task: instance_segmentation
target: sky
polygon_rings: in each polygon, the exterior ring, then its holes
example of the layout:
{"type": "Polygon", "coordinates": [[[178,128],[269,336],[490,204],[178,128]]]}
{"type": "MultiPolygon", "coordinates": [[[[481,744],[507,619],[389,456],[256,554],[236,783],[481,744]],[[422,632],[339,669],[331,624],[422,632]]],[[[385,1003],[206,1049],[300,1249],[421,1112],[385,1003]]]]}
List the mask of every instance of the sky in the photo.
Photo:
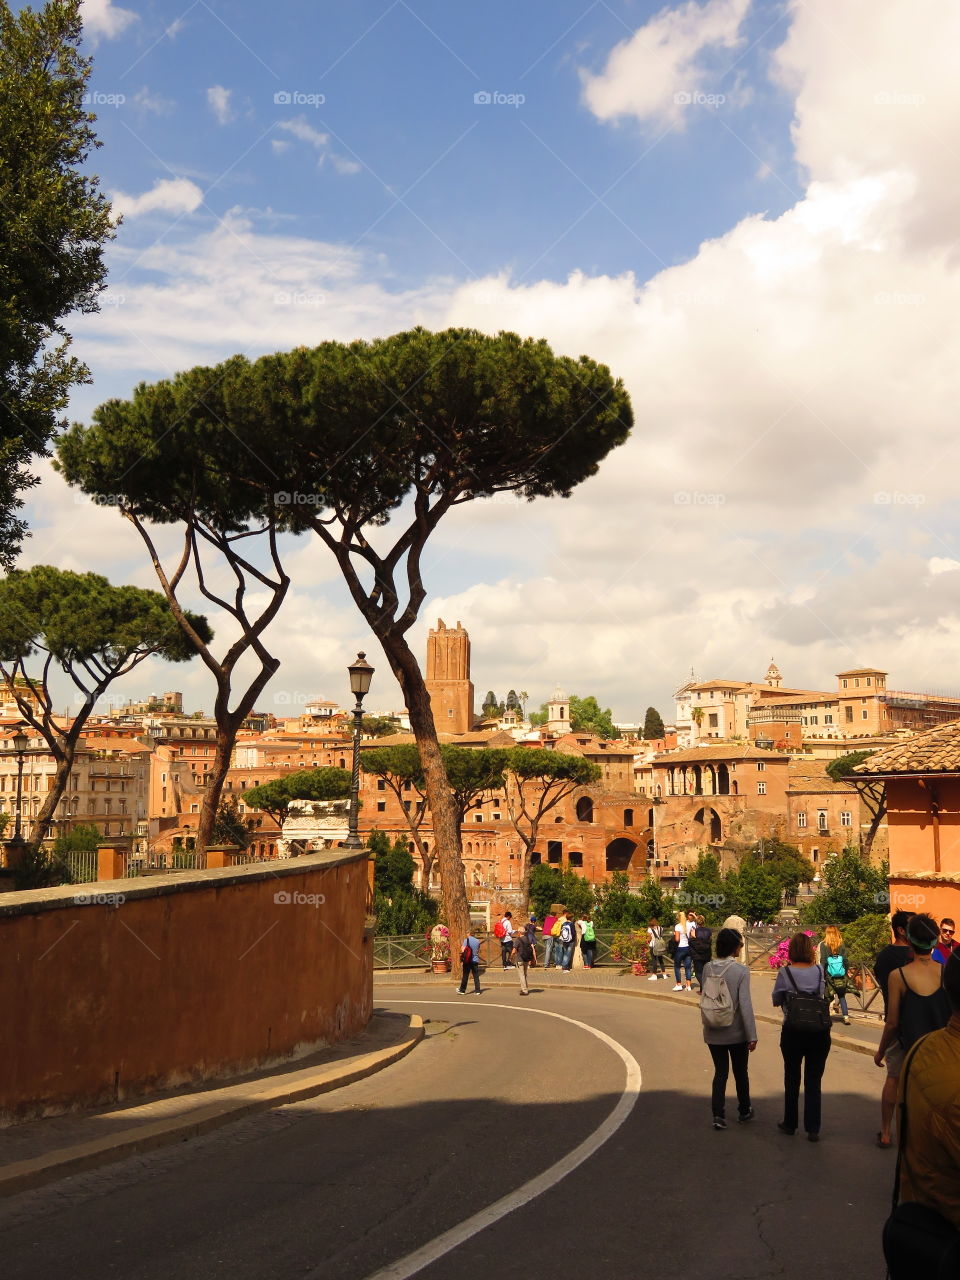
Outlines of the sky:
{"type": "MultiPolygon", "coordinates": [[[[92,163],[123,222],[107,254],[110,273],[100,312],[69,323],[93,382],[75,393],[70,417],[83,422],[100,402],[194,365],[320,342],[458,325],[548,338],[556,352],[605,361],[632,393],[635,431],[569,499],[473,502],[444,519],[423,562],[429,596],[413,639],[420,652],[438,616],[469,629],[477,694],[525,690],[535,706],[555,690],[596,696],[622,721],[639,721],[651,702],[670,720],[673,692],[693,671],[701,677],[760,679],[774,657],[788,686],[832,689],[836,671],[862,664],[889,670],[892,689],[954,691],[960,592],[956,407],[960,403],[958,199],[960,8],[931,0],[710,0],[663,6],[642,0],[537,0],[464,6],[444,0],[295,0],[125,4],[85,0],[85,46],[95,59],[89,99],[103,144],[92,163]]],[[[360,647],[381,667],[368,700],[373,709],[397,708],[401,696],[326,552],[304,539],[289,548],[295,584],[269,636],[282,665],[261,704],[280,715],[315,695],[346,700],[346,665],[360,647]]],[[[42,464],[26,515],[33,532],[21,559],[155,586],[139,537],[114,511],[92,507],[42,464]]],[[[213,687],[199,662],[177,669],[147,663],[115,690],[115,699],[181,688],[189,706],[211,708],[213,687]]]]}

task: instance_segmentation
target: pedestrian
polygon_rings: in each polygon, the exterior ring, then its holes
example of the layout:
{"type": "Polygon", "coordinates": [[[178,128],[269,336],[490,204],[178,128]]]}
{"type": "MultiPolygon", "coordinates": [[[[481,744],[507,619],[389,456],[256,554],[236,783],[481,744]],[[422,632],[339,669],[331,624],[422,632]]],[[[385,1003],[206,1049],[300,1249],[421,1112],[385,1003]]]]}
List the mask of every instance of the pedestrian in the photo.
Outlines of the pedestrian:
{"type": "Polygon", "coordinates": [[[955,936],[955,924],[952,918],[944,918],[940,924],[940,933],[937,945],[933,953],[933,958],[944,965],[958,945],[955,936]]]}
{"type": "Polygon", "coordinates": [[[535,958],[535,952],[527,930],[514,933],[510,959],[518,970],[522,996],[529,996],[528,977],[528,968],[535,958]]]}
{"type": "Polygon", "coordinates": [[[666,980],[665,965],[665,957],[667,950],[667,940],[664,936],[662,927],[655,916],[650,921],[647,931],[649,940],[648,955],[648,963],[651,971],[647,981],[666,980]]]}
{"type": "Polygon", "coordinates": [[[561,958],[560,967],[563,972],[569,972],[572,966],[576,937],[576,929],[572,912],[566,911],[560,922],[558,934],[561,958]]]}
{"type": "Polygon", "coordinates": [[[556,906],[552,906],[545,916],[542,929],[542,936],[544,948],[543,959],[543,969],[550,969],[555,942],[552,931],[557,919],[556,906]]]}
{"type": "MultiPolygon", "coordinates": [[[[906,929],[913,913],[901,910],[894,913],[891,920],[892,943],[881,949],[874,961],[874,974],[882,995],[885,1023],[888,1009],[888,986],[891,973],[912,962],[913,953],[907,942],[906,929]]],[[[883,1148],[889,1148],[891,1144],[891,1132],[897,1099],[898,1083],[905,1053],[898,1038],[888,1045],[884,1061],[886,1075],[881,1095],[881,1130],[877,1135],[877,1145],[883,1148]]]]}
{"type": "Polygon", "coordinates": [[[732,914],[723,923],[721,928],[731,928],[738,932],[744,940],[744,944],[746,944],[746,921],[738,915],[732,914]]]}
{"type": "Polygon", "coordinates": [[[479,978],[479,965],[480,943],[476,936],[469,934],[462,940],[461,951],[462,978],[458,990],[461,995],[465,994],[470,976],[472,975],[474,984],[474,994],[479,994],[481,990],[479,978]]]}
{"type": "Polygon", "coordinates": [[[532,959],[530,963],[532,967],[536,967],[537,963],[536,946],[536,941],[538,929],[537,917],[532,914],[524,927],[525,932],[532,949],[532,959]]]}
{"type": "Polygon", "coordinates": [[[844,1025],[850,1025],[847,1001],[847,952],[839,929],[832,925],[826,927],[819,951],[819,961],[825,972],[828,991],[837,1003],[844,1025]]]}
{"type": "Polygon", "coordinates": [[[597,944],[595,926],[589,913],[585,913],[577,923],[580,933],[580,946],[584,967],[588,969],[594,969],[597,944]]]}
{"type": "Polygon", "coordinates": [[[799,931],[789,941],[788,962],[778,973],[772,996],[773,1006],[782,1008],[784,1016],[780,1044],[784,1065],[784,1119],[777,1126],[782,1133],[792,1136],[797,1132],[799,1114],[799,1095],[802,1070],[804,1095],[804,1128],[809,1141],[818,1142],[821,1126],[821,1082],[831,1045],[829,1002],[825,994],[825,974],[816,962],[812,938],[799,931]]]}
{"type": "Polygon", "coordinates": [[[514,930],[512,922],[512,912],[506,910],[495,928],[495,935],[500,939],[502,964],[504,971],[512,966],[510,958],[513,948],[513,940],[514,930]]]}
{"type": "Polygon", "coordinates": [[[946,1280],[960,1275],[960,1099],[956,1085],[960,1077],[960,953],[955,951],[944,966],[943,985],[952,1014],[945,1028],[925,1035],[906,1057],[901,1077],[898,1127],[900,1151],[897,1193],[900,1203],[884,1227],[883,1246],[891,1280],[913,1280],[914,1275],[946,1280]]]}
{"type": "MultiPolygon", "coordinates": [[[[939,935],[937,923],[929,914],[913,914],[906,926],[906,939],[912,955],[910,964],[894,970],[889,977],[884,1031],[874,1060],[877,1066],[883,1066],[886,1053],[891,1044],[898,1043],[905,1056],[915,1043],[929,1032],[943,1028],[951,1017],[949,1002],[942,985],[945,967],[933,959],[932,953],[939,935]]],[[[877,1146],[888,1148],[891,1144],[889,1127],[877,1135],[877,1146]]]]}
{"type": "Polygon", "coordinates": [[[757,1047],[757,1032],[750,991],[750,974],[746,966],[739,961],[743,946],[742,936],[733,929],[721,929],[717,937],[716,946],[717,959],[706,962],[702,971],[700,1004],[704,1040],[710,1052],[714,1066],[711,1102],[714,1130],[726,1129],[725,1094],[729,1071],[732,1066],[738,1103],[738,1118],[741,1123],[752,1120],[754,1113],[751,1103],[748,1070],[749,1053],[757,1047]]]}
{"type": "Polygon", "coordinates": [[[676,947],[673,958],[675,980],[674,991],[692,991],[691,980],[692,962],[690,946],[690,935],[695,929],[695,925],[690,924],[685,913],[682,911],[677,913],[677,918],[674,928],[674,936],[676,947]],[[681,983],[681,965],[685,976],[685,983],[681,983]]]}
{"type": "Polygon", "coordinates": [[[703,974],[705,965],[710,961],[712,954],[712,930],[707,926],[703,915],[698,914],[694,918],[695,925],[693,934],[690,939],[690,947],[693,967],[699,991],[703,991],[703,974]]]}

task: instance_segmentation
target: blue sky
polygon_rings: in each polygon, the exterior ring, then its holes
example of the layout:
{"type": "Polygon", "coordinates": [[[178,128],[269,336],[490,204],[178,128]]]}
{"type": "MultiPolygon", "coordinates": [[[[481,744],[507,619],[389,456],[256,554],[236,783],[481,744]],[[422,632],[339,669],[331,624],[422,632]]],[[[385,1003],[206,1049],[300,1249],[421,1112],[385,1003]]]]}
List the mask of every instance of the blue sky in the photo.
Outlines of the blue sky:
{"type": "MultiPolygon", "coordinates": [[[[563,279],[575,268],[594,274],[633,270],[641,280],[690,256],[702,240],[720,234],[750,211],[778,213],[793,201],[788,185],[758,171],[772,161],[792,187],[791,165],[783,166],[792,104],[764,75],[763,65],[783,32],[783,6],[761,3],[744,24],[744,47],[715,57],[711,87],[718,94],[749,82],[752,99],[739,110],[692,106],[682,129],[627,121],[612,127],[596,119],[582,102],[580,73],[599,71],[611,48],[660,8],[654,4],[540,0],[472,6],[387,0],[352,4],[278,4],[147,5],[119,40],[98,42],[92,89],[106,98],[123,95],[123,104],[98,106],[98,130],[105,144],[96,161],[107,188],[142,193],[164,178],[189,177],[205,191],[203,205],[183,224],[164,232],[173,238],[240,205],[267,225],[384,255],[383,273],[400,287],[434,274],[466,279],[508,269],[515,280],[563,279]],[[473,102],[483,91],[525,99],[517,105],[473,102]],[[220,124],[207,97],[214,87],[229,95],[220,124]],[[292,125],[329,138],[326,144],[287,132],[292,125]]],[[[129,224],[120,231],[120,245],[143,243],[156,229],[129,224]]]]}
{"type": "MultiPolygon", "coordinates": [[[[952,485],[960,375],[950,339],[960,297],[955,245],[960,208],[948,174],[960,142],[960,93],[950,53],[960,40],[960,10],[895,0],[688,0],[662,5],[639,0],[531,0],[468,5],[442,0],[363,0],[357,3],[145,3],[84,0],[100,148],[94,164],[125,221],[109,251],[110,281],[101,312],[71,325],[94,379],[71,406],[81,419],[100,401],[192,365],[308,343],[459,324],[547,337],[558,351],[603,359],[629,386],[638,422],[633,437],[569,501],[471,505],[444,522],[427,555],[429,590],[416,643],[439,614],[471,630],[477,686],[596,694],[626,720],[655,701],[669,717],[670,695],[692,666],[703,676],[759,678],[774,655],[788,684],[827,688],[842,665],[880,664],[898,687],[948,687],[960,630],[960,550],[952,485]]],[[[299,548],[294,590],[272,632],[286,690],[337,696],[345,657],[369,641],[329,564],[307,544],[299,548]]],[[[47,561],[152,585],[138,541],[113,512],[89,508],[46,471],[27,512],[34,532],[24,562],[47,561]]],[[[129,682],[130,696],[175,679],[197,706],[210,703],[204,675],[151,671],[129,682]]]]}

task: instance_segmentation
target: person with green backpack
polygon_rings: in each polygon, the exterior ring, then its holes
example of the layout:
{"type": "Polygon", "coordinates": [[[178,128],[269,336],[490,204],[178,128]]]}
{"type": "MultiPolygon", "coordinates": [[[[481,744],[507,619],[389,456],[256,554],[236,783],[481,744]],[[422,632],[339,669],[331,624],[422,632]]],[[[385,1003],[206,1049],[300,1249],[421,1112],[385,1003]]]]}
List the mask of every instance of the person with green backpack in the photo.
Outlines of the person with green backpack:
{"type": "Polygon", "coordinates": [[[595,961],[597,945],[595,926],[589,913],[585,913],[583,917],[577,922],[580,934],[580,946],[584,967],[588,969],[595,967],[595,961]]]}
{"type": "Polygon", "coordinates": [[[829,926],[825,929],[823,941],[820,946],[819,961],[825,972],[828,991],[839,1006],[844,1025],[850,1025],[847,1002],[848,978],[847,954],[840,930],[834,926],[829,926]]]}

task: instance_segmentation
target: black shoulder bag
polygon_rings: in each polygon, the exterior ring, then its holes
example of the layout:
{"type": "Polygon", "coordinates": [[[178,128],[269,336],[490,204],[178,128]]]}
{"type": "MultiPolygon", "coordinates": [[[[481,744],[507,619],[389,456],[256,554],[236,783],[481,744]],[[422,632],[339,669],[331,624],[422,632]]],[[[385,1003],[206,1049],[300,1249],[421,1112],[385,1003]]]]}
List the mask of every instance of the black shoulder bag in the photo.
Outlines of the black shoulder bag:
{"type": "Polygon", "coordinates": [[[821,994],[824,984],[823,973],[819,966],[820,980],[816,994],[801,992],[788,965],[786,969],[787,976],[794,989],[792,993],[787,993],[785,997],[785,1025],[797,1031],[810,1032],[821,1032],[831,1028],[830,999],[821,994]]]}

